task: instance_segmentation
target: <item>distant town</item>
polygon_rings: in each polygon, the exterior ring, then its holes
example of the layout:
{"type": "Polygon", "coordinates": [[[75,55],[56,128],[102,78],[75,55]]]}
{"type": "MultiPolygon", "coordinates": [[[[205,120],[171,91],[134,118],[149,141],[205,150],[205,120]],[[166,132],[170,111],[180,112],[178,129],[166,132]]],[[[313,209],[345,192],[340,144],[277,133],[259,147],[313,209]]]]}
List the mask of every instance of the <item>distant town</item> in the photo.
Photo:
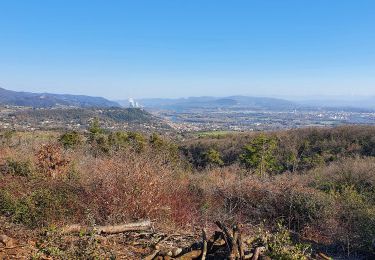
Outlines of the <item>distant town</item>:
{"type": "Polygon", "coordinates": [[[164,111],[154,112],[157,116],[168,119],[171,126],[177,130],[182,132],[189,131],[254,131],[288,129],[306,127],[314,127],[335,126],[347,124],[357,124],[375,125],[375,112],[362,112],[340,111],[321,110],[317,111],[300,111],[296,110],[292,111],[258,111],[246,110],[246,111],[206,109],[202,110],[196,109],[184,112],[164,111]]]}
{"type": "Polygon", "coordinates": [[[38,93],[16,92],[0,88],[1,99],[0,116],[0,129],[23,130],[63,129],[85,130],[95,118],[99,119],[103,128],[110,130],[132,130],[148,132],[174,132],[181,133],[211,131],[267,131],[308,127],[332,127],[342,125],[375,125],[375,110],[371,106],[367,108],[343,107],[332,107],[302,104],[282,99],[273,98],[241,96],[221,97],[196,97],[173,99],[140,99],[130,98],[120,101],[112,101],[97,97],[38,93]]]}
{"type": "Polygon", "coordinates": [[[244,103],[239,103],[239,98],[234,97],[217,100],[210,100],[206,97],[204,101],[201,101],[204,98],[196,98],[200,101],[188,99],[187,100],[180,100],[173,102],[169,100],[156,101],[152,100],[146,100],[144,107],[142,101],[137,102],[133,99],[129,99],[129,107],[142,107],[149,112],[158,117],[166,120],[170,126],[179,132],[206,131],[260,131],[301,128],[304,127],[330,127],[342,125],[375,125],[375,110],[371,109],[363,109],[348,107],[330,107],[304,106],[293,104],[283,100],[260,98],[241,97],[241,99],[246,99],[244,103]]]}

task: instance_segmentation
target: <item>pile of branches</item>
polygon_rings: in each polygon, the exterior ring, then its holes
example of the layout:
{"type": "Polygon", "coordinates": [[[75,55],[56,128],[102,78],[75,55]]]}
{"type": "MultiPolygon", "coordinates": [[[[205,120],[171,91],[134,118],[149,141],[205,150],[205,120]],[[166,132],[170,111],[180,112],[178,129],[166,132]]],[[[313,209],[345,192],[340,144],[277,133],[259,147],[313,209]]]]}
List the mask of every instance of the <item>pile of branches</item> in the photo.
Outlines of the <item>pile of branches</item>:
{"type": "Polygon", "coordinates": [[[265,250],[265,247],[258,247],[250,251],[246,250],[242,239],[241,230],[238,225],[234,225],[230,231],[222,222],[218,221],[214,223],[219,227],[220,231],[215,231],[213,235],[208,239],[206,230],[202,229],[202,237],[201,241],[197,242],[186,248],[177,248],[166,252],[159,249],[157,245],[155,247],[155,251],[144,259],[149,260],[180,259],[200,259],[204,260],[209,259],[228,259],[239,260],[248,259],[255,260],[260,259],[260,257],[265,250]]]}

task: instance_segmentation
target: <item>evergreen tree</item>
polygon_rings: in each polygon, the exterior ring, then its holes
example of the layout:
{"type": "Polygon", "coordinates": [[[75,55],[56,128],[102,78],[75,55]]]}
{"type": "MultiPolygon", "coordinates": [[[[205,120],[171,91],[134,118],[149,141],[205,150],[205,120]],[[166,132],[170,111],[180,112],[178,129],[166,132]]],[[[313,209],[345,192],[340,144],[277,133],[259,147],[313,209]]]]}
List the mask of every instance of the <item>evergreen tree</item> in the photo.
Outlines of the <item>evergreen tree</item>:
{"type": "Polygon", "coordinates": [[[243,152],[240,156],[240,161],[249,169],[255,169],[259,175],[263,175],[267,172],[277,170],[278,167],[275,155],[275,153],[277,146],[277,141],[274,137],[269,137],[263,134],[261,134],[254,139],[251,143],[243,147],[243,152]]]}

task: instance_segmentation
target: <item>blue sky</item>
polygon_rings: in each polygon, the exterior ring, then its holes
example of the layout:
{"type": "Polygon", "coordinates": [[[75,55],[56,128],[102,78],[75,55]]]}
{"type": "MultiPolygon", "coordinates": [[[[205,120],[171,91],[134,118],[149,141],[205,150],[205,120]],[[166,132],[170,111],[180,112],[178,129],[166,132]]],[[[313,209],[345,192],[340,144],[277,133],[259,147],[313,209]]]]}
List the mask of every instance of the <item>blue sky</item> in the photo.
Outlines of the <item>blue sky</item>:
{"type": "Polygon", "coordinates": [[[364,96],[375,95],[375,1],[370,0],[165,0],[27,0],[0,0],[0,86],[8,89],[30,91],[97,95],[119,100],[128,97],[177,97],[211,95],[216,96],[239,95],[294,97],[299,96],[364,96]]]}

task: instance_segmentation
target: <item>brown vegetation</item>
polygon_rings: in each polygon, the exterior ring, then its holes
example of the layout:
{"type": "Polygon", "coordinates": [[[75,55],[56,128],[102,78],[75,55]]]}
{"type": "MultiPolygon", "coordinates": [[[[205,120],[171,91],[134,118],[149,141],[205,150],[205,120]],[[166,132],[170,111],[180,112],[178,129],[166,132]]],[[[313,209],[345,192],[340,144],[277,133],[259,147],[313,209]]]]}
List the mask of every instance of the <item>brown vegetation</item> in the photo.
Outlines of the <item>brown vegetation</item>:
{"type": "Polygon", "coordinates": [[[53,132],[24,133],[18,132],[3,141],[0,156],[0,214],[10,222],[17,223],[32,230],[75,224],[90,226],[103,225],[113,225],[142,220],[151,220],[160,229],[176,229],[193,231],[195,227],[203,227],[218,219],[227,224],[243,223],[252,227],[254,234],[260,225],[263,231],[256,236],[266,248],[265,255],[277,257],[295,252],[284,259],[299,259],[300,250],[284,252],[283,243],[295,246],[302,242],[309,242],[315,252],[323,251],[330,254],[374,256],[373,242],[375,235],[375,127],[345,127],[333,129],[307,129],[263,134],[231,135],[225,137],[190,140],[178,145],[155,134],[149,138],[141,134],[128,132],[107,133],[96,126],[88,134],[72,133],[59,136],[53,132]],[[281,234],[276,240],[271,234],[281,234]]]}

